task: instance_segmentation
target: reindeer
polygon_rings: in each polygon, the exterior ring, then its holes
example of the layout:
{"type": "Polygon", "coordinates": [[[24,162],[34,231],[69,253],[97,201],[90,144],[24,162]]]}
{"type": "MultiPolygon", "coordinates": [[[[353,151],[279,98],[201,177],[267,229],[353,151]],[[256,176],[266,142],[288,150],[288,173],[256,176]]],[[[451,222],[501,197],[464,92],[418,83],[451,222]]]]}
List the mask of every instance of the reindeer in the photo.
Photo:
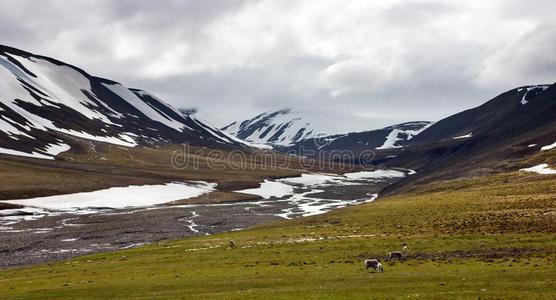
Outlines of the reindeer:
{"type": "Polygon", "coordinates": [[[374,270],[376,272],[383,272],[384,270],[382,264],[376,259],[369,259],[364,261],[364,265],[366,270],[367,270],[370,268],[374,270]]]}
{"type": "Polygon", "coordinates": [[[389,252],[389,257],[388,261],[390,261],[394,258],[398,259],[399,260],[407,260],[407,256],[404,254],[407,252],[408,248],[406,244],[403,244],[402,246],[402,250],[401,252],[397,251],[389,252]]]}

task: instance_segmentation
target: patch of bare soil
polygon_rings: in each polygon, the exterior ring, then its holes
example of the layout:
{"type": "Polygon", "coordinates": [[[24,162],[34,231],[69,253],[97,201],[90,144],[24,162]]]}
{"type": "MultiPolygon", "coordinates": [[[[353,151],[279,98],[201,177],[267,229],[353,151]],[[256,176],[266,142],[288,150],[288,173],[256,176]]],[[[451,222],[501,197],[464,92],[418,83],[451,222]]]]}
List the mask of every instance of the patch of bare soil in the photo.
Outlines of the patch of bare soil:
{"type": "MultiPolygon", "coordinates": [[[[480,249],[466,250],[448,251],[437,253],[427,253],[419,252],[407,254],[407,260],[423,260],[442,261],[454,259],[471,259],[473,258],[492,259],[513,258],[538,254],[547,253],[547,249],[533,248],[518,248],[513,247],[509,248],[496,248],[480,249]]],[[[353,259],[362,260],[372,258],[378,258],[379,260],[388,261],[388,256],[382,254],[362,253],[358,255],[350,258],[353,259]]],[[[398,261],[394,259],[393,261],[398,261]]]]}
{"type": "Polygon", "coordinates": [[[21,208],[24,206],[14,204],[4,203],[0,202],[0,210],[7,209],[16,209],[21,208]]]}
{"type": "Polygon", "coordinates": [[[176,205],[197,204],[220,203],[227,203],[242,202],[257,201],[262,199],[261,197],[254,195],[250,195],[238,193],[230,192],[223,192],[217,191],[215,192],[207,193],[200,196],[188,199],[175,201],[167,204],[172,205],[176,205]]]}

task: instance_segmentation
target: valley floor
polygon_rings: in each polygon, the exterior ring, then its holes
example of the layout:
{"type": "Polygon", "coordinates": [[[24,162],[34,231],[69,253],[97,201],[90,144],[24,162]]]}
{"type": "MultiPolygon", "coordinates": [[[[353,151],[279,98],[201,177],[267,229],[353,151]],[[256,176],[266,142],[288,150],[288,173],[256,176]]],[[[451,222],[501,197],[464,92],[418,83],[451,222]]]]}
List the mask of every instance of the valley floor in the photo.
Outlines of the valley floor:
{"type": "Polygon", "coordinates": [[[418,187],[403,194],[379,199],[375,202],[342,209],[318,216],[276,222],[247,230],[164,242],[127,250],[80,257],[56,263],[0,271],[0,295],[6,299],[41,299],[64,298],[91,299],[125,298],[164,299],[356,299],[382,298],[461,299],[555,299],[556,293],[556,176],[515,172],[506,174],[441,182],[418,187]],[[404,242],[409,246],[408,261],[385,262],[388,251],[399,250],[404,242]],[[385,273],[365,272],[362,260],[375,257],[384,262],[385,273]],[[235,248],[228,247],[230,239],[235,240],[235,248]]]}
{"type": "MultiPolygon", "coordinates": [[[[82,255],[125,249],[170,239],[205,235],[238,230],[279,220],[323,213],[337,207],[358,204],[373,200],[381,189],[399,178],[377,178],[375,172],[371,172],[373,178],[363,179],[355,176],[368,173],[351,173],[352,178],[324,175],[312,175],[283,179],[303,182],[310,180],[315,186],[287,185],[281,182],[275,183],[291,188],[293,193],[278,198],[222,203],[203,203],[166,206],[154,206],[119,209],[86,206],[81,209],[77,208],[83,201],[85,205],[96,199],[93,195],[85,197],[81,194],[65,195],[31,200],[31,205],[61,206],[65,210],[52,210],[29,207],[0,211],[0,268],[26,265],[56,261],[82,255]],[[72,201],[62,200],[69,197],[72,201]]],[[[105,194],[121,202],[121,194],[109,195],[105,189],[99,194],[105,194]]],[[[132,192],[127,198],[132,200],[138,196],[132,192]]],[[[13,203],[25,203],[30,200],[22,200],[13,203]]],[[[259,189],[252,189],[256,194],[259,189]]]]}

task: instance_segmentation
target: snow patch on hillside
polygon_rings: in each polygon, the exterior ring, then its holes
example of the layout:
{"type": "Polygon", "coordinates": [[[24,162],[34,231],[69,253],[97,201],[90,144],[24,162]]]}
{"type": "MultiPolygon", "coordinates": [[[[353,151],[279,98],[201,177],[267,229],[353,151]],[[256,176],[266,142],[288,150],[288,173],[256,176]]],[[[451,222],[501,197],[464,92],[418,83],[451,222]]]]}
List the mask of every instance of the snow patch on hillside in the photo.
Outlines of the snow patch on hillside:
{"type": "Polygon", "coordinates": [[[26,137],[29,138],[34,139],[33,137],[22,131],[14,126],[15,122],[14,123],[8,122],[8,121],[1,118],[0,119],[0,131],[2,131],[12,138],[17,135],[21,135],[26,137]]]}
{"type": "Polygon", "coordinates": [[[474,135],[471,133],[468,134],[459,136],[458,136],[451,138],[455,140],[459,139],[463,139],[470,138],[474,135]]]}
{"type": "Polygon", "coordinates": [[[0,154],[6,154],[33,158],[53,160],[55,156],[63,152],[70,150],[71,148],[70,146],[64,143],[59,144],[47,144],[44,150],[40,150],[29,153],[10,149],[0,148],[0,154]]]}
{"type": "Polygon", "coordinates": [[[528,168],[520,169],[520,171],[531,172],[532,172],[544,175],[555,174],[556,174],[556,170],[552,169],[547,165],[549,164],[541,164],[528,168]]]}
{"type": "Polygon", "coordinates": [[[518,92],[520,92],[524,90],[526,90],[526,91],[522,97],[521,101],[519,102],[523,105],[525,105],[529,102],[526,99],[527,96],[530,91],[538,89],[541,89],[541,93],[543,92],[551,86],[549,85],[538,85],[534,86],[523,88],[518,89],[518,92]]]}
{"type": "Polygon", "coordinates": [[[383,145],[379,147],[376,148],[377,150],[384,149],[398,148],[402,146],[398,146],[394,145],[399,141],[402,140],[399,136],[399,134],[403,131],[396,129],[395,129],[390,132],[390,133],[386,138],[386,139],[383,145]]]}
{"type": "Polygon", "coordinates": [[[551,150],[555,148],[556,148],[556,141],[555,143],[541,147],[541,151],[546,151],[551,150]]]}
{"type": "Polygon", "coordinates": [[[58,128],[58,131],[75,137],[102,142],[108,143],[121,146],[135,147],[137,144],[132,136],[129,136],[129,133],[127,134],[124,133],[114,137],[110,136],[97,136],[89,134],[89,133],[72,130],[58,128]]]}
{"type": "Polygon", "coordinates": [[[201,126],[205,128],[209,133],[219,139],[224,139],[230,142],[235,142],[244,145],[248,147],[266,150],[270,150],[274,148],[269,145],[249,142],[238,138],[232,134],[226,131],[221,130],[210,124],[210,122],[197,117],[190,117],[194,120],[201,126]]]}
{"type": "Polygon", "coordinates": [[[35,152],[30,153],[14,150],[10,149],[0,148],[0,154],[5,154],[18,156],[35,158],[44,159],[53,159],[53,157],[35,152]]]}
{"type": "Polygon", "coordinates": [[[104,86],[136,108],[138,110],[144,115],[153,120],[163,124],[168,127],[176,130],[177,131],[182,131],[184,127],[184,124],[165,115],[160,111],[155,110],[130,90],[123,86],[119,84],[103,84],[104,86]]]}
{"type": "Polygon", "coordinates": [[[403,147],[397,144],[398,142],[403,141],[411,140],[415,136],[422,132],[432,125],[434,123],[423,123],[428,124],[417,130],[412,130],[393,128],[386,138],[385,143],[381,146],[376,148],[376,150],[393,149],[403,147]]]}
{"type": "MultiPolygon", "coordinates": [[[[46,98],[56,103],[56,105],[51,103],[40,102],[35,99],[27,92],[21,100],[35,103],[39,103],[39,106],[47,105],[58,106],[57,103],[62,104],[75,110],[90,119],[98,119],[107,123],[111,123],[109,119],[101,113],[91,108],[100,107],[82,92],[86,91],[93,95],[92,90],[89,80],[76,70],[68,66],[58,65],[43,59],[27,58],[12,55],[11,57],[19,62],[28,70],[37,76],[31,77],[20,71],[12,74],[12,78],[16,79],[22,76],[26,83],[38,90],[44,93],[46,98]]],[[[9,70],[20,69],[6,59],[3,65],[10,64],[9,70]]],[[[16,98],[11,97],[7,99],[12,100],[16,98]]]]}
{"type": "Polygon", "coordinates": [[[48,144],[46,147],[44,152],[45,152],[50,155],[55,156],[63,152],[65,152],[71,149],[71,146],[68,145],[64,143],[60,143],[62,144],[48,144]]]}

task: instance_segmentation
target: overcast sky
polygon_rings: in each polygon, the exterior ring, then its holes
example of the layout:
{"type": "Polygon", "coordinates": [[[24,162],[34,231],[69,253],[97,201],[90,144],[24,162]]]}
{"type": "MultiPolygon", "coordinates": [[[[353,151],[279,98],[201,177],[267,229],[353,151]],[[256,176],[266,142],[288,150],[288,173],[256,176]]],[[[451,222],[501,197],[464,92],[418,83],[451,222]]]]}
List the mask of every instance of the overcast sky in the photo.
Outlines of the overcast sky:
{"type": "Polygon", "coordinates": [[[343,115],[355,114],[359,117],[343,121],[353,123],[354,129],[373,128],[408,120],[435,120],[482,103],[500,93],[519,85],[556,82],[556,0],[427,1],[391,1],[237,0],[182,0],[42,1],[2,0],[0,4],[0,43],[56,58],[83,68],[91,74],[116,80],[128,86],[147,89],[177,107],[196,108],[214,123],[221,125],[234,120],[249,118],[263,111],[287,107],[336,111],[343,115]]]}

